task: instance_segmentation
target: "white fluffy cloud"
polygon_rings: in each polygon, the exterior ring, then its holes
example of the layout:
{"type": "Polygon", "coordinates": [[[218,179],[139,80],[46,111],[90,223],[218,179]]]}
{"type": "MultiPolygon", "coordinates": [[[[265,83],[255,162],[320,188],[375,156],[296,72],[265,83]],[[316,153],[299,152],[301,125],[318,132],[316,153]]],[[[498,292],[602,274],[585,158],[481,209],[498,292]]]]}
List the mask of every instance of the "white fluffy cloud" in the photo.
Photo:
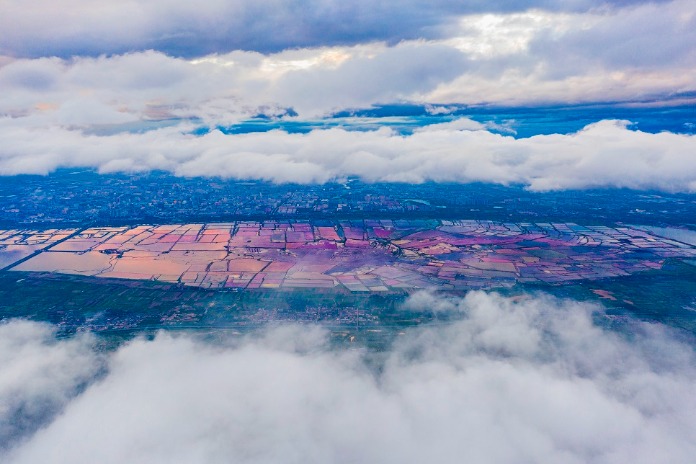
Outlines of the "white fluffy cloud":
{"type": "Polygon", "coordinates": [[[87,463],[345,462],[614,463],[689,463],[696,451],[696,400],[691,392],[696,376],[693,348],[677,341],[661,326],[637,324],[630,339],[592,324],[592,306],[538,296],[515,300],[475,291],[462,300],[441,301],[432,295],[419,295],[410,308],[432,304],[462,312],[463,320],[448,325],[409,330],[382,358],[365,363],[370,356],[361,350],[330,349],[320,328],[283,327],[224,346],[205,344],[183,336],[158,335],[154,341],[137,340],[121,348],[112,356],[108,374],[68,404],[63,413],[4,456],[3,461],[15,464],[41,462],[87,463]]]}
{"type": "Polygon", "coordinates": [[[445,182],[487,182],[507,184],[523,184],[534,190],[551,190],[598,187],[620,187],[696,192],[696,136],[667,133],[652,134],[627,129],[622,122],[606,121],[591,125],[577,133],[565,135],[543,135],[522,139],[491,133],[478,123],[464,119],[447,124],[430,126],[409,136],[401,136],[386,128],[369,132],[353,132],[340,129],[316,130],[306,134],[291,134],[280,131],[234,135],[225,135],[217,131],[198,137],[184,133],[181,127],[172,127],[139,134],[123,133],[108,136],[86,135],[79,131],[60,128],[30,129],[15,125],[13,120],[0,121],[0,132],[6,134],[0,152],[0,174],[46,173],[60,167],[93,167],[105,172],[163,169],[184,176],[217,176],[240,179],[263,179],[276,182],[319,183],[356,175],[367,181],[410,182],[436,181],[445,182]]]}

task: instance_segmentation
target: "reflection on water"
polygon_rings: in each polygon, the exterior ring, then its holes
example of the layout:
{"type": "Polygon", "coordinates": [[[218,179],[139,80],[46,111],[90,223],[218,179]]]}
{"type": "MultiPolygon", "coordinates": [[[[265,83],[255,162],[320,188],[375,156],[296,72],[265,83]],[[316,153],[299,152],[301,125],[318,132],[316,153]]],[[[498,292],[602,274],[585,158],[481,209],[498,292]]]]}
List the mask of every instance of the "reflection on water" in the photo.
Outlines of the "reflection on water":
{"type": "Polygon", "coordinates": [[[47,251],[42,253],[27,261],[15,267],[14,270],[23,271],[38,271],[59,272],[73,274],[79,274],[92,275],[100,273],[109,268],[111,259],[108,255],[97,252],[76,253],[47,251]]]}
{"type": "MultiPolygon", "coordinates": [[[[188,266],[185,264],[173,261],[162,259],[134,258],[123,257],[116,262],[113,268],[113,272],[120,273],[130,273],[156,275],[164,274],[169,275],[180,275],[187,270],[188,266]]],[[[108,277],[109,273],[102,274],[108,277]]]]}

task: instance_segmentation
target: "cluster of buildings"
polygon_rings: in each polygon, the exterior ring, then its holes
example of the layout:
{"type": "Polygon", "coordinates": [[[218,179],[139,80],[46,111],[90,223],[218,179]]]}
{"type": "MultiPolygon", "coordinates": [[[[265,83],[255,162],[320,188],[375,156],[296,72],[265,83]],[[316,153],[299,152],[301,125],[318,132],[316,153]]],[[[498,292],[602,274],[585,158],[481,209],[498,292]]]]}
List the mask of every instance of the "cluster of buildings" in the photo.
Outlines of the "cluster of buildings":
{"type": "Polygon", "coordinates": [[[636,223],[657,223],[664,219],[672,223],[692,222],[696,214],[696,202],[690,197],[677,194],[634,194],[618,190],[534,193],[519,187],[473,184],[410,184],[388,183],[370,184],[354,179],[318,185],[275,184],[267,182],[244,182],[231,179],[183,178],[160,172],[126,175],[63,170],[46,176],[16,176],[0,178],[0,227],[78,227],[88,225],[116,225],[253,220],[324,219],[338,220],[352,218],[364,219],[383,218],[486,219],[507,222],[549,220],[561,222],[570,221],[578,223],[617,221],[636,223]]]}

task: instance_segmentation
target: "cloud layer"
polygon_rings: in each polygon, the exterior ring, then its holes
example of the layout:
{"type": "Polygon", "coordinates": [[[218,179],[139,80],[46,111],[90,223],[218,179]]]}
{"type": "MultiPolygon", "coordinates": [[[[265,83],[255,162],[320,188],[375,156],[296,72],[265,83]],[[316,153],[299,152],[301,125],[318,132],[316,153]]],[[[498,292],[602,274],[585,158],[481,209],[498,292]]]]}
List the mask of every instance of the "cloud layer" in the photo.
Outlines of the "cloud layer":
{"type": "Polygon", "coordinates": [[[387,0],[376,4],[362,0],[348,3],[335,0],[297,0],[285,1],[215,0],[194,6],[183,0],[151,0],[144,2],[127,0],[106,4],[97,4],[88,0],[71,0],[58,3],[50,0],[32,0],[28,1],[6,0],[0,6],[0,53],[31,57],[51,55],[66,56],[86,54],[119,53],[136,50],[154,49],[181,56],[197,56],[240,49],[267,52],[299,47],[358,43],[379,40],[394,42],[421,37],[436,37],[460,15],[475,13],[523,11],[532,8],[549,8],[553,10],[580,11],[607,5],[623,6],[643,2],[626,0],[610,1],[576,0],[559,3],[545,0],[448,2],[440,0],[428,2],[387,0]]]}
{"type": "MultiPolygon", "coordinates": [[[[534,104],[556,102],[628,101],[661,98],[696,90],[696,8],[691,1],[676,0],[659,6],[652,3],[574,13],[543,10],[454,16],[441,36],[426,38],[420,35],[392,44],[372,38],[344,45],[325,43],[299,49],[291,45],[270,53],[236,49],[185,59],[138,48],[125,54],[67,59],[51,58],[49,53],[35,59],[3,57],[0,61],[0,86],[3,90],[0,114],[17,117],[33,116],[54,124],[80,125],[182,116],[218,119],[257,111],[259,106],[294,107],[304,118],[336,110],[399,101],[442,103],[534,104]]],[[[22,22],[0,13],[0,18],[30,34],[50,33],[50,28],[17,26],[22,22]]],[[[21,10],[62,27],[63,23],[40,9],[30,9],[23,5],[21,10]]],[[[120,21],[110,16],[110,8],[89,3],[106,23],[119,25],[120,21]]],[[[399,9],[427,18],[419,9],[399,9]]],[[[284,28],[275,28],[264,37],[273,37],[284,28]]],[[[340,7],[335,14],[346,24],[352,24],[340,14],[340,7]]],[[[54,3],[50,8],[71,11],[54,3]]],[[[7,26],[2,37],[9,37],[7,26]]],[[[17,40],[20,45],[32,40],[17,40]]]]}
{"type": "Polygon", "coordinates": [[[606,121],[591,125],[577,133],[565,135],[542,135],[520,140],[492,133],[480,124],[467,119],[460,119],[450,123],[429,126],[409,136],[401,136],[386,128],[368,132],[354,132],[341,129],[316,130],[306,134],[291,134],[280,131],[234,135],[225,135],[217,130],[199,137],[183,133],[180,127],[160,129],[140,134],[124,133],[107,136],[87,135],[79,131],[54,128],[48,130],[12,127],[13,120],[0,121],[0,131],[7,134],[0,152],[0,174],[46,173],[61,167],[93,167],[102,172],[164,170],[183,176],[216,176],[239,179],[261,179],[277,182],[318,183],[355,176],[371,182],[377,181],[417,183],[427,181],[450,182],[488,182],[506,184],[523,184],[536,191],[599,187],[621,187],[696,192],[696,136],[667,133],[652,134],[627,129],[622,122],[606,121]]]}
{"type": "MultiPolygon", "coordinates": [[[[693,348],[675,340],[663,327],[639,324],[630,339],[592,324],[592,306],[540,297],[513,300],[475,291],[462,300],[445,299],[422,293],[411,303],[411,309],[463,312],[463,319],[453,324],[408,331],[382,359],[366,364],[366,354],[359,350],[339,350],[328,348],[323,330],[309,327],[282,327],[222,346],[161,334],[153,341],[137,340],[118,350],[109,361],[109,373],[67,404],[63,413],[4,456],[4,462],[198,463],[235,462],[464,462],[496,463],[545,462],[570,463],[688,463],[696,452],[696,402],[691,390],[696,377],[693,348]]],[[[27,349],[43,343],[40,335],[22,351],[1,354],[31,364],[40,353],[27,349]]],[[[44,397],[65,389],[62,381],[37,384],[44,397]]],[[[34,378],[27,376],[22,379],[29,386],[34,378]]],[[[73,341],[58,342],[59,349],[73,341]]]]}

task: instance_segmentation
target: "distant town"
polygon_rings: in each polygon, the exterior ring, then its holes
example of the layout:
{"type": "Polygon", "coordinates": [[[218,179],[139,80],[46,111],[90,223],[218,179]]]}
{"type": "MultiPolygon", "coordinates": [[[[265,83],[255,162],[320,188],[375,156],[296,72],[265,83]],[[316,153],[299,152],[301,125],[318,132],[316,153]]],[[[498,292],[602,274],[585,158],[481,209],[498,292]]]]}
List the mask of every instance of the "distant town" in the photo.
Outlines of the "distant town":
{"type": "Polygon", "coordinates": [[[484,184],[436,184],[366,183],[353,179],[318,185],[279,184],[210,178],[183,178],[160,172],[129,175],[119,174],[101,174],[91,171],[61,170],[46,176],[22,176],[0,177],[0,227],[32,226],[36,227],[109,226],[195,222],[219,222],[243,220],[392,219],[468,219],[519,222],[550,221],[595,224],[622,221],[627,223],[658,224],[663,222],[688,224],[696,222],[696,202],[690,195],[622,190],[592,190],[537,193],[519,187],[484,184]]]}

